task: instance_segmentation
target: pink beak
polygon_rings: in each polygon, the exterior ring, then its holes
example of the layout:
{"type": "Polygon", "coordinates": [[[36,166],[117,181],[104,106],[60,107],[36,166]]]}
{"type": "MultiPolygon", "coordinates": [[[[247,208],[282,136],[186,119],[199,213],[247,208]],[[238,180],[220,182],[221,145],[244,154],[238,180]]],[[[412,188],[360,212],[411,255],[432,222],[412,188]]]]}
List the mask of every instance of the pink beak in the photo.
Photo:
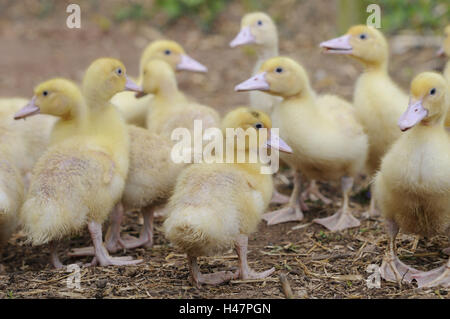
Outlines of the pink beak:
{"type": "Polygon", "coordinates": [[[138,92],[138,93],[143,91],[143,89],[133,81],[127,76],[126,75],[126,80],[125,89],[123,90],[127,91],[131,91],[138,92]]]}
{"type": "Polygon", "coordinates": [[[351,36],[349,35],[343,35],[343,36],[336,38],[320,43],[320,47],[325,49],[325,53],[342,54],[351,54],[353,49],[350,43],[350,40],[351,36]]]}
{"type": "Polygon", "coordinates": [[[14,115],[14,119],[16,120],[23,119],[29,116],[30,116],[41,113],[40,112],[40,108],[35,104],[36,98],[36,96],[34,96],[26,106],[25,106],[14,115]]]}
{"type": "Polygon", "coordinates": [[[259,73],[245,81],[235,86],[235,91],[239,92],[242,91],[260,90],[265,91],[270,89],[269,83],[265,80],[266,72],[261,72],[263,73],[259,73]]]}
{"type": "Polygon", "coordinates": [[[200,72],[204,73],[208,71],[207,67],[203,65],[197,61],[187,55],[183,54],[181,54],[181,61],[177,64],[176,69],[179,70],[184,70],[196,72],[200,72]]]}
{"type": "Polygon", "coordinates": [[[233,48],[242,45],[255,43],[256,41],[255,37],[253,36],[251,32],[250,27],[245,27],[240,30],[240,31],[236,37],[231,41],[229,45],[233,48]]]}
{"type": "Polygon", "coordinates": [[[428,112],[423,106],[422,104],[422,100],[419,100],[415,102],[410,101],[410,102],[407,109],[402,115],[398,121],[398,125],[401,131],[405,131],[411,128],[419,123],[427,116],[428,112]]]}
{"type": "Polygon", "coordinates": [[[265,144],[265,147],[270,148],[276,149],[282,152],[288,153],[292,153],[293,152],[290,146],[276,134],[271,130],[270,129],[270,134],[265,144]]]}

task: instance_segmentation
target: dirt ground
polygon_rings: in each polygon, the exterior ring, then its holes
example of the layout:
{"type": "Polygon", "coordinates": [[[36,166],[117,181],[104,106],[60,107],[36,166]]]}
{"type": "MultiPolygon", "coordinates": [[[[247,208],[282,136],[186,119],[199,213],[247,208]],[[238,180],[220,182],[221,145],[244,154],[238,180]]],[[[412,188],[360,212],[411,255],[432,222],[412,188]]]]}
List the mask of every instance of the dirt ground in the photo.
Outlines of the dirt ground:
{"type": "MultiPolygon", "coordinates": [[[[1,259],[6,269],[0,276],[0,298],[284,298],[279,278],[279,274],[286,273],[296,298],[450,298],[449,289],[417,289],[415,284],[401,286],[383,281],[380,288],[368,288],[365,281],[371,274],[366,271],[369,264],[380,265],[387,242],[381,218],[366,219],[363,215],[368,203],[367,190],[356,192],[351,204],[362,222],[359,228],[333,233],[311,222],[314,218],[327,216],[338,209],[341,197],[337,184],[320,184],[322,191],[334,200],[332,206],[312,201],[303,223],[289,223],[267,227],[263,221],[257,231],[249,240],[249,265],[260,271],[274,266],[277,270],[270,278],[260,281],[235,281],[216,287],[192,288],[188,281],[188,272],[185,256],[171,246],[160,231],[161,221],[156,221],[155,244],[152,249],[138,249],[124,253],[145,260],[141,265],[129,267],[94,267],[81,269],[81,290],[68,289],[65,282],[70,273],[65,270],[52,270],[48,263],[48,247],[30,247],[20,233],[11,239],[1,259]]],[[[139,55],[147,43],[163,36],[180,42],[191,56],[209,67],[207,75],[182,73],[178,75],[180,88],[202,103],[213,106],[223,114],[233,107],[247,103],[247,95],[232,92],[236,84],[249,77],[255,58],[252,49],[229,49],[228,43],[238,31],[240,18],[245,12],[244,6],[238,2],[228,5],[208,34],[202,33],[191,19],[182,19],[169,27],[159,28],[159,16],[151,21],[114,23],[105,31],[100,20],[109,14],[110,7],[100,7],[84,16],[82,10],[82,29],[72,30],[65,27],[65,2],[59,2],[54,14],[42,19],[33,16],[33,1],[17,2],[7,5],[0,3],[0,67],[4,73],[0,80],[0,96],[31,96],[33,87],[41,81],[56,76],[65,76],[80,82],[84,70],[93,59],[102,56],[112,56],[122,59],[132,75],[137,73],[139,55]]],[[[319,53],[318,44],[322,41],[338,35],[335,26],[335,3],[328,1],[297,1],[281,0],[265,10],[279,21],[280,52],[299,60],[309,72],[313,86],[319,92],[337,93],[351,100],[354,82],[361,70],[357,63],[341,56],[326,56],[319,53]]],[[[445,62],[435,57],[436,47],[415,46],[404,53],[392,53],[390,67],[393,78],[406,90],[413,75],[425,70],[441,70],[445,62]]],[[[401,259],[419,269],[431,269],[443,264],[447,257],[440,251],[448,246],[447,238],[420,239],[417,246],[412,236],[401,235],[397,238],[401,259]]],[[[237,266],[237,256],[232,252],[226,255],[201,259],[201,271],[229,270],[237,266]]],[[[137,236],[140,227],[138,214],[129,214],[123,231],[137,236]]],[[[66,241],[60,252],[69,247],[78,247],[90,244],[89,237],[85,234],[66,241]]],[[[288,195],[292,185],[283,184],[280,189],[288,195]]],[[[79,260],[63,258],[64,262],[71,263],[79,260]]],[[[391,45],[396,37],[391,37],[391,45]]]]}

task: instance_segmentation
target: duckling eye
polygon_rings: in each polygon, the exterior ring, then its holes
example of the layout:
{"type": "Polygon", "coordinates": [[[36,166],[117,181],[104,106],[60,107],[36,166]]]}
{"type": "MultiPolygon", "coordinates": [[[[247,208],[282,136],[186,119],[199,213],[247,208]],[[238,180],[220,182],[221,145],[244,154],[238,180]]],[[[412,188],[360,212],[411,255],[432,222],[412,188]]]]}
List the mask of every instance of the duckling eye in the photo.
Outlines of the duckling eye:
{"type": "Polygon", "coordinates": [[[262,26],[263,24],[264,23],[260,20],[258,20],[257,23],[258,26],[262,26]]]}
{"type": "Polygon", "coordinates": [[[116,75],[117,73],[120,77],[123,73],[123,70],[121,68],[117,68],[119,69],[116,69],[116,75]]]}
{"type": "Polygon", "coordinates": [[[433,87],[430,91],[430,95],[435,95],[436,91],[435,87],[434,89],[433,87]]]}
{"type": "Polygon", "coordinates": [[[47,91],[43,91],[42,94],[44,96],[48,96],[49,92],[47,91]]]}
{"type": "Polygon", "coordinates": [[[260,129],[264,127],[262,123],[256,123],[255,126],[256,129],[260,129]]]}
{"type": "Polygon", "coordinates": [[[359,38],[363,40],[367,39],[367,35],[363,33],[364,34],[360,34],[359,38]]]}
{"type": "Polygon", "coordinates": [[[275,72],[280,73],[284,72],[283,71],[283,68],[279,67],[278,66],[275,70],[275,72]]]}
{"type": "Polygon", "coordinates": [[[171,53],[171,51],[169,50],[165,50],[164,53],[166,55],[170,55],[171,53]]]}

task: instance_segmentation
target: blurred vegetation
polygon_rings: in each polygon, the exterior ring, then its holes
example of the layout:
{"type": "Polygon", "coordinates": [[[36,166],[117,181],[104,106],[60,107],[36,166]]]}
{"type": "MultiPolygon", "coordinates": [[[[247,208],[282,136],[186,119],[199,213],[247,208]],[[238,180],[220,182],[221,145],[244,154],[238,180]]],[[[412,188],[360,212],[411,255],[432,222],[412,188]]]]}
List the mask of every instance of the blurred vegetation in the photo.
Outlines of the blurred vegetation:
{"type": "Polygon", "coordinates": [[[427,30],[435,30],[439,32],[450,22],[450,0],[406,0],[402,1],[382,0],[364,0],[366,5],[373,3],[379,4],[381,8],[382,23],[381,27],[388,32],[393,32],[402,29],[413,29],[422,31],[427,30]]]}

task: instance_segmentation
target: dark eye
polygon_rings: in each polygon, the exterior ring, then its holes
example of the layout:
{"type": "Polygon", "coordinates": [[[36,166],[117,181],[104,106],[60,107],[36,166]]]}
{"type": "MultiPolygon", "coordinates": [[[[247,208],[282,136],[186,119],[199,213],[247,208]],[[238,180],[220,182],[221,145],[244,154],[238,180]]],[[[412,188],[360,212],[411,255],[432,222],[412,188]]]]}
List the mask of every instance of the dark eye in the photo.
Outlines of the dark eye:
{"type": "Polygon", "coordinates": [[[260,20],[257,21],[258,26],[262,26],[263,24],[264,23],[260,20]]]}
{"type": "Polygon", "coordinates": [[[171,53],[171,51],[169,50],[165,50],[164,53],[166,55],[170,55],[171,53]]]}
{"type": "Polygon", "coordinates": [[[433,87],[430,91],[430,95],[435,95],[436,91],[435,87],[434,89],[433,87]]]}
{"type": "Polygon", "coordinates": [[[120,68],[119,67],[116,71],[116,72],[118,75],[122,75],[123,74],[123,70],[120,68]]]}
{"type": "Polygon", "coordinates": [[[363,40],[365,40],[367,37],[367,35],[363,33],[364,34],[360,34],[359,38],[363,40]]]}
{"type": "Polygon", "coordinates": [[[48,91],[43,91],[42,94],[44,96],[48,96],[48,91]]]}
{"type": "Polygon", "coordinates": [[[256,129],[260,129],[264,127],[263,124],[259,123],[256,123],[255,126],[256,129]]]}
{"type": "Polygon", "coordinates": [[[279,67],[278,66],[275,70],[275,72],[280,73],[284,72],[283,71],[283,68],[279,67]]]}

